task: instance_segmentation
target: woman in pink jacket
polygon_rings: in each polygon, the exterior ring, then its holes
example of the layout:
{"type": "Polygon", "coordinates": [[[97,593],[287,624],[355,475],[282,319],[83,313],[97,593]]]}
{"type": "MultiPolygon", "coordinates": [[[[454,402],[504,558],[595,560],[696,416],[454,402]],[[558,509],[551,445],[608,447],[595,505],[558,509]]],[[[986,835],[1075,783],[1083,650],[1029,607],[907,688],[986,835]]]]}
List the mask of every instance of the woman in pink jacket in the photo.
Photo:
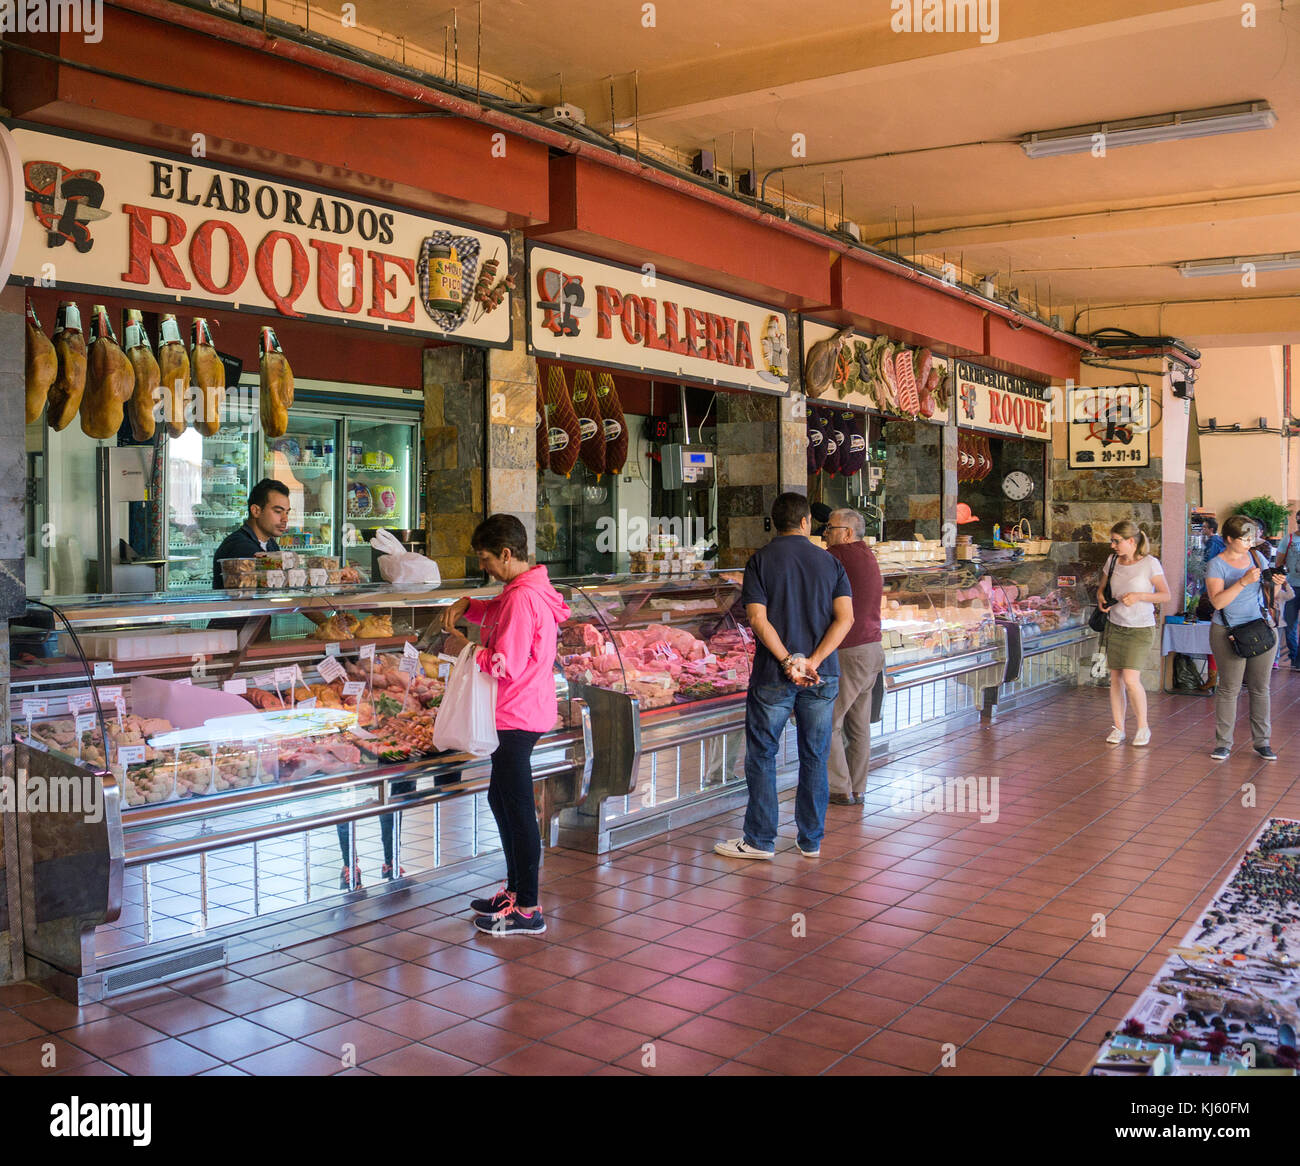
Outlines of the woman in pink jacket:
{"type": "Polygon", "coordinates": [[[490,600],[458,600],[443,618],[449,635],[443,650],[457,655],[470,641],[454,628],[461,616],[481,626],[481,647],[475,657],[480,669],[498,678],[496,725],[500,744],[493,754],[488,800],[500,833],[507,866],[507,883],[492,898],[471,900],[477,929],[490,935],[542,934],[547,928],[537,900],[541,844],[532,786],[531,754],[540,737],[555,726],[558,710],[554,674],[559,624],[570,616],[568,606],[550,583],[545,566],[529,567],[526,530],[516,517],[500,514],[490,516],[474,530],[471,542],[481,568],[492,578],[506,584],[498,597],[490,600]]]}

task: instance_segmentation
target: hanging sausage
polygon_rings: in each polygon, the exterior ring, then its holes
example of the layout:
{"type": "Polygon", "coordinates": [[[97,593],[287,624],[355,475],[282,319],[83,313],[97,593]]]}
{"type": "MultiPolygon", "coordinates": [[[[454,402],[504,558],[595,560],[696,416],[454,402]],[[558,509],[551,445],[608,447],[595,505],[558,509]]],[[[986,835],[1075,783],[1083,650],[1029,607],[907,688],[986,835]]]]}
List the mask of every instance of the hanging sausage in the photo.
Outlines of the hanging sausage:
{"type": "Polygon", "coordinates": [[[63,431],[77,414],[84,394],[87,373],[86,344],[82,331],[79,309],[73,301],[60,302],[53,341],[53,345],[57,356],[57,373],[48,393],[47,423],[56,431],[63,431]]]}
{"type": "Polygon", "coordinates": [[[607,472],[616,476],[622,471],[626,463],[629,444],[629,437],[625,417],[613,378],[608,372],[598,374],[596,389],[597,400],[604,428],[606,445],[605,458],[607,472]]]}
{"type": "Polygon", "coordinates": [[[26,419],[28,423],[36,421],[44,410],[49,390],[57,375],[59,359],[52,342],[42,331],[30,300],[27,305],[25,363],[26,419]]]}
{"type": "Polygon", "coordinates": [[[548,437],[547,408],[539,380],[536,386],[536,412],[535,421],[537,466],[540,471],[548,468],[550,463],[548,437]]]}
{"type": "Polygon", "coordinates": [[[163,317],[160,327],[160,342],[158,356],[162,393],[161,414],[157,419],[165,422],[169,436],[179,437],[187,430],[186,408],[190,378],[190,360],[182,339],[177,319],[174,315],[168,314],[163,317]]]}
{"type": "Polygon", "coordinates": [[[105,440],[116,436],[123,423],[126,402],[131,398],[135,387],[134,369],[116,339],[104,305],[95,305],[92,310],[91,331],[92,338],[87,357],[87,382],[80,409],[81,427],[86,435],[96,439],[105,440]]]}
{"type": "Polygon", "coordinates": [[[160,383],[160,370],[144,328],[142,313],[138,310],[128,310],[124,313],[123,330],[123,348],[135,374],[135,387],[127,408],[133,436],[137,442],[152,441],[156,431],[155,405],[160,383]]]}
{"type": "Polygon", "coordinates": [[[580,435],[580,424],[569,395],[563,371],[559,366],[551,366],[548,370],[547,405],[550,466],[553,472],[568,477],[577,461],[579,455],[580,435]]]}
{"type": "Polygon", "coordinates": [[[588,470],[596,475],[598,481],[606,469],[605,435],[592,376],[588,370],[576,371],[572,399],[579,421],[580,458],[588,470]]]}

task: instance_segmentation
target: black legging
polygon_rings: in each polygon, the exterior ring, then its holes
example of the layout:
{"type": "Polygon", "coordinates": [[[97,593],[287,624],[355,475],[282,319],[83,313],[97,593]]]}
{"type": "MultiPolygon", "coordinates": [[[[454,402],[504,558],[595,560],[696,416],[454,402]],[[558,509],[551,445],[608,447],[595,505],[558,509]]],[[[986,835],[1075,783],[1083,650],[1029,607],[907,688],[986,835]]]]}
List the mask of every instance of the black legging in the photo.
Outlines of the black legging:
{"type": "MultiPolygon", "coordinates": [[[[393,848],[394,834],[394,824],[398,816],[397,812],[380,816],[381,835],[385,864],[391,868],[394,862],[393,848]]],[[[354,865],[349,859],[349,823],[339,823],[336,828],[342,857],[345,868],[354,865]]],[[[415,789],[416,784],[414,780],[392,781],[390,788],[390,795],[399,795],[411,792],[415,789]]]]}
{"type": "Polygon", "coordinates": [[[533,792],[531,754],[542,734],[537,732],[498,729],[499,747],[491,756],[492,765],[488,797],[489,806],[497,823],[507,866],[507,890],[515,892],[517,905],[525,910],[535,908],[538,902],[538,877],[541,843],[533,792]]]}

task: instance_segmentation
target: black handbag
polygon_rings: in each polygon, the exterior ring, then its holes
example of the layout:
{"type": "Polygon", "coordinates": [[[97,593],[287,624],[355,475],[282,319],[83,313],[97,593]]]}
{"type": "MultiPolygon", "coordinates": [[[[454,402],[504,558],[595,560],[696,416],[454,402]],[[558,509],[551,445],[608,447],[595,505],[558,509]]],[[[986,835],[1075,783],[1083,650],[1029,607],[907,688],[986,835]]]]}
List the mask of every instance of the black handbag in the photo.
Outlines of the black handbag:
{"type": "MultiPolygon", "coordinates": [[[[1088,621],[1088,625],[1092,631],[1100,634],[1106,630],[1109,622],[1108,614],[1098,606],[1093,609],[1088,621]]],[[[1102,590],[1103,595],[1108,605],[1113,606],[1115,601],[1110,588],[1110,584],[1116,558],[1113,554],[1107,566],[1105,579],[1102,590]]]]}
{"type": "MultiPolygon", "coordinates": [[[[1234,652],[1238,657],[1249,659],[1262,655],[1272,650],[1277,642],[1276,633],[1267,618],[1261,618],[1234,626],[1229,623],[1225,608],[1223,614],[1227,637],[1234,652]]],[[[1262,612],[1266,610],[1263,606],[1263,587],[1261,586],[1260,596],[1262,612]]],[[[1252,564],[1259,565],[1252,550],[1252,564]]]]}

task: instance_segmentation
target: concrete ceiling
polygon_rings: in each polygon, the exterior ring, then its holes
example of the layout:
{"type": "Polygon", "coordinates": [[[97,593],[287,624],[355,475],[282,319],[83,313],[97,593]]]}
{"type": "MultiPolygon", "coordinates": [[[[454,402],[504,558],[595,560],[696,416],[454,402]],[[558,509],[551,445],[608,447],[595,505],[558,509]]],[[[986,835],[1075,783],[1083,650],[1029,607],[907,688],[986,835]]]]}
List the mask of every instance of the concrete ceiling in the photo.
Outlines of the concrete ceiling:
{"type": "MultiPolygon", "coordinates": [[[[482,6],[482,68],[546,103],[564,100],[585,108],[589,124],[605,132],[638,116],[639,137],[683,153],[715,148],[720,165],[748,169],[752,146],[759,174],[801,163],[768,180],[769,202],[785,196],[814,205],[818,223],[825,188],[832,225],[838,219],[842,181],[845,216],[860,225],[865,240],[902,254],[960,259],[965,274],[998,273],[1000,287],[1017,286],[1023,297],[1092,311],[1101,305],[1183,304],[1254,299],[1259,332],[1300,338],[1300,271],[1258,274],[1251,288],[1238,275],[1186,280],[1174,268],[1181,261],[1300,250],[1300,5],[1294,0],[1194,3],[1183,0],[984,0],[997,10],[997,40],[982,44],[979,33],[893,32],[889,0],[712,0],[659,0],[654,6],[605,0],[490,0],[482,6]],[[1254,100],[1270,102],[1279,122],[1268,130],[1059,158],[1029,159],[1015,143],[1024,133],[1254,100]],[[791,156],[795,134],[806,135],[806,158],[791,156]]],[[[440,55],[453,12],[404,0],[366,0],[361,19],[440,55]]],[[[474,68],[476,6],[457,6],[462,81],[474,68]]],[[[339,10],[332,2],[312,5],[314,29],[321,13],[339,10]]],[[[1226,333],[1241,333],[1240,311],[1226,333]]]]}

